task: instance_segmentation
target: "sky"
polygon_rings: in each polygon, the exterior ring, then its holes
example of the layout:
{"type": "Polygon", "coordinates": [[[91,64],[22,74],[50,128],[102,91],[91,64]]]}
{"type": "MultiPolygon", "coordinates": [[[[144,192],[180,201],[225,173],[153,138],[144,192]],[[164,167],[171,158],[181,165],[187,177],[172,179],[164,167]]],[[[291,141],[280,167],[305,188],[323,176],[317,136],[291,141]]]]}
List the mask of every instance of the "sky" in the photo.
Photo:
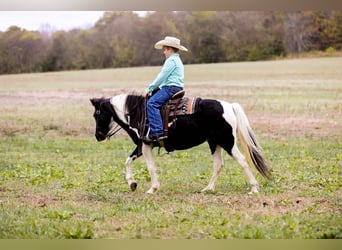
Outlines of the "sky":
{"type": "Polygon", "coordinates": [[[11,26],[15,25],[21,28],[28,30],[41,30],[49,26],[55,30],[64,30],[68,31],[74,28],[89,28],[93,26],[103,15],[104,11],[0,11],[0,31],[5,31],[11,26]]]}

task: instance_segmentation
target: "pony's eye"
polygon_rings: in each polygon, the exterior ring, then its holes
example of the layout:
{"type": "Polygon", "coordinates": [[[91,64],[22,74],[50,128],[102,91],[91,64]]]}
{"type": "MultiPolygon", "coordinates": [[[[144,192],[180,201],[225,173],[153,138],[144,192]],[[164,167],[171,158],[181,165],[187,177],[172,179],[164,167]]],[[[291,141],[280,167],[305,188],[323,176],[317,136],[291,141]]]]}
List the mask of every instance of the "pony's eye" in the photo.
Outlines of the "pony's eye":
{"type": "Polygon", "coordinates": [[[100,110],[96,110],[95,114],[98,115],[100,115],[100,110]]]}

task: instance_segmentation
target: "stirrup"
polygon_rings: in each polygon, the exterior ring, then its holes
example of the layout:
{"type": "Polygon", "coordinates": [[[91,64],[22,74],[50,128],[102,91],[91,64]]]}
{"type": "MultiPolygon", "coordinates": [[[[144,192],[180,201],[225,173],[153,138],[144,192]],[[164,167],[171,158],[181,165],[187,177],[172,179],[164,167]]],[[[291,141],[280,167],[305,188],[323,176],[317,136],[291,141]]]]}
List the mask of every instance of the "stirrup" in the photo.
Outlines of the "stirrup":
{"type": "Polygon", "coordinates": [[[142,139],[144,143],[148,144],[157,143],[155,142],[159,143],[164,141],[163,140],[168,138],[167,136],[163,135],[159,136],[152,136],[154,137],[147,136],[143,136],[142,139]]]}

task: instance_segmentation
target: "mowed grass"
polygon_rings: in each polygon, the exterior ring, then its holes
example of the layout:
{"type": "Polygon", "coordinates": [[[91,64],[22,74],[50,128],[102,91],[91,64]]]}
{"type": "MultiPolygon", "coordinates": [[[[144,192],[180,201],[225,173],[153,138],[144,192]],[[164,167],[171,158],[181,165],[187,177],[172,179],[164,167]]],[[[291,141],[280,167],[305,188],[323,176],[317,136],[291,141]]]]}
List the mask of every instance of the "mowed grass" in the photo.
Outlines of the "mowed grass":
{"type": "Polygon", "coordinates": [[[218,180],[215,192],[203,193],[198,192],[207,185],[212,172],[212,162],[209,148],[206,144],[184,151],[176,151],[166,155],[164,150],[154,150],[161,188],[155,195],[145,194],[150,186],[150,179],[143,157],[134,163],[134,174],[138,184],[137,192],[131,192],[125,180],[125,160],[135,147],[123,132],[106,142],[98,143],[93,137],[94,123],[89,98],[130,92],[141,93],[158,72],[159,67],[150,67],[0,76],[0,238],[112,238],[119,239],[142,238],[190,238],[195,239],[254,238],[288,239],[309,238],[342,238],[341,200],[342,134],[342,58],[335,57],[246,63],[236,63],[186,66],[186,84],[187,95],[221,99],[242,104],[262,146],[273,175],[272,181],[265,180],[253,169],[260,184],[260,194],[251,196],[247,195],[249,187],[241,167],[225,153],[224,157],[225,165],[218,180]]]}

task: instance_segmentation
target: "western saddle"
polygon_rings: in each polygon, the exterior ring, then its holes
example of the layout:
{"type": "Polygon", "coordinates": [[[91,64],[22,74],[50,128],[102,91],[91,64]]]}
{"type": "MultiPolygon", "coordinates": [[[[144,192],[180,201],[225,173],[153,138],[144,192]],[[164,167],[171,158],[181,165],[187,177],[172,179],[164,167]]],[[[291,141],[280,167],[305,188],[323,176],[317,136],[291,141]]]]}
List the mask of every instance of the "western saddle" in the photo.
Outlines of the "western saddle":
{"type": "Polygon", "coordinates": [[[195,98],[190,98],[184,97],[186,91],[182,90],[173,95],[170,100],[165,103],[160,109],[161,114],[163,122],[163,124],[164,136],[168,136],[168,131],[170,122],[173,123],[177,118],[177,116],[182,115],[189,115],[195,113],[196,109],[197,102],[201,99],[197,97],[195,98]]]}

